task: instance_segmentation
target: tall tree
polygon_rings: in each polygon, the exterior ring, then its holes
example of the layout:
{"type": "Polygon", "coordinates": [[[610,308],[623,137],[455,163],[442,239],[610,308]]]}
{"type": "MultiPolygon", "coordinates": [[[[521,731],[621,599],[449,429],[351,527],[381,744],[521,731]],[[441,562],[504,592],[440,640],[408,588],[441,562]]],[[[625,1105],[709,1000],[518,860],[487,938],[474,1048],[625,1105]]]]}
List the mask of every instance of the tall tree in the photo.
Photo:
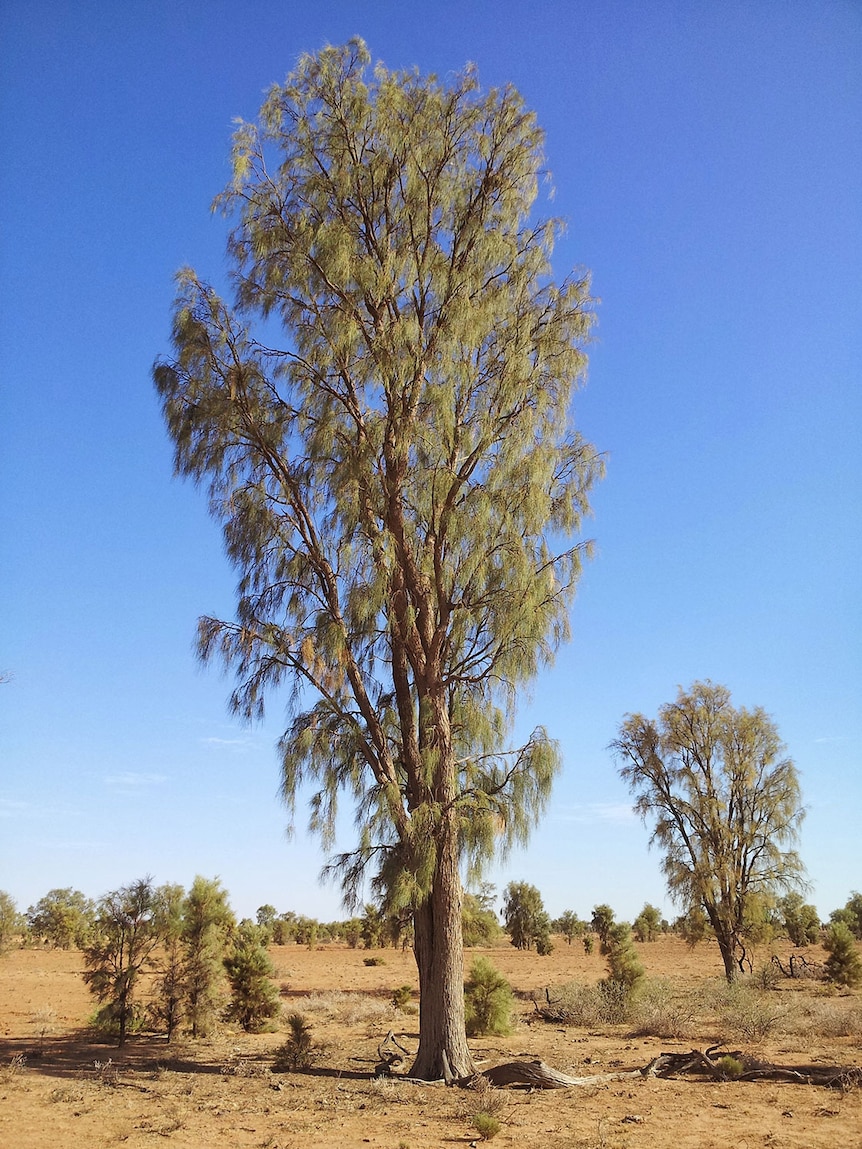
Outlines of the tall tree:
{"type": "Polygon", "coordinates": [[[389,910],[413,912],[420,987],[420,1038],[413,1076],[440,1078],[446,1054],[456,1075],[473,1071],[464,1027],[461,864],[477,864],[499,845],[525,840],[547,800],[558,762],[557,747],[541,729],[521,748],[506,748],[516,689],[545,665],[568,632],[568,614],[586,545],[577,538],[602,461],[571,425],[571,397],[583,371],[592,307],[585,275],[553,284],[548,263],[559,224],[530,218],[544,166],[542,132],[512,88],[482,92],[471,68],[450,82],[370,66],[366,45],[356,40],[303,57],[285,84],[272,87],[257,124],[241,123],[234,139],[234,180],[217,202],[238,219],[228,247],[237,290],[233,307],[189,269],[180,274],[174,326],[174,359],[154,368],[179,472],[206,484],[239,575],[237,620],[201,620],[200,656],[221,658],[237,675],[232,708],[245,717],[260,716],[269,690],[289,686],[294,719],[280,742],[284,798],[291,812],[301,784],[312,784],[311,825],[331,847],[338,799],[345,792],[359,811],[359,844],[334,860],[350,895],[372,865],[389,910]]]}
{"type": "Polygon", "coordinates": [[[639,714],[627,715],[612,746],[622,761],[621,774],[636,796],[636,809],[646,821],[654,821],[652,840],[661,848],[669,892],[687,910],[702,906],[718,941],[728,981],[733,981],[744,957],[744,940],[752,909],[761,898],[800,883],[803,865],[793,849],[803,815],[797,771],[780,740],[775,724],[762,709],[734,708],[727,688],[707,681],[694,683],[687,692],[680,688],[676,701],[660,708],[657,722],[639,714]]]}

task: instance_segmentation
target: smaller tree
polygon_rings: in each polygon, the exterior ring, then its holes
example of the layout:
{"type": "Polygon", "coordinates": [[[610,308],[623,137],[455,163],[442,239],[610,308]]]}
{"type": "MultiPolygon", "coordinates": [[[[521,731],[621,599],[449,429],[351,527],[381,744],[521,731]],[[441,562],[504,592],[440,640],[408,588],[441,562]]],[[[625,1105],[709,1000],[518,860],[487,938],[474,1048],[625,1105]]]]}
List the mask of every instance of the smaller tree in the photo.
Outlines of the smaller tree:
{"type": "Polygon", "coordinates": [[[478,892],[464,891],[462,907],[462,922],[464,945],[470,947],[490,945],[499,939],[502,930],[493,906],[494,896],[494,887],[484,883],[478,892]]]}
{"type": "Polygon", "coordinates": [[[661,848],[669,892],[686,910],[699,905],[707,915],[718,943],[728,981],[733,981],[745,961],[745,940],[763,932],[759,913],[778,892],[801,884],[802,864],[793,847],[803,815],[797,771],[779,738],[775,724],[762,709],[734,708],[727,688],[707,681],[694,683],[688,692],[680,688],[675,701],[660,708],[657,722],[640,714],[627,715],[612,746],[621,761],[620,773],[635,795],[635,809],[654,826],[651,841],[661,848]]]}
{"type": "Polygon", "coordinates": [[[626,995],[630,995],[645,975],[645,970],[638,957],[634,944],[630,925],[625,922],[613,923],[608,929],[600,949],[607,959],[608,969],[608,981],[616,984],[623,988],[626,995]]]}
{"type": "Polygon", "coordinates": [[[275,907],[270,904],[264,904],[257,909],[256,914],[256,921],[257,925],[267,931],[267,935],[268,943],[273,940],[274,930],[274,924],[277,918],[277,911],[275,907]]]}
{"type": "Polygon", "coordinates": [[[384,925],[384,916],[381,910],[371,903],[367,903],[364,907],[361,923],[361,937],[364,948],[369,949],[381,947],[384,925]]]}
{"type": "Polygon", "coordinates": [[[272,924],[272,943],[278,945],[286,945],[291,944],[295,941],[296,927],[296,916],[293,911],[289,911],[276,917],[272,924]]]}
{"type": "Polygon", "coordinates": [[[689,947],[693,948],[700,942],[710,935],[710,924],[705,912],[699,906],[692,906],[685,914],[681,915],[674,920],[672,927],[673,932],[683,939],[689,947]]]}
{"type": "Polygon", "coordinates": [[[862,963],[853,934],[843,921],[832,922],[828,928],[823,942],[824,948],[830,955],[826,963],[826,974],[830,981],[852,988],[862,982],[862,963]]]}
{"type": "Polygon", "coordinates": [[[124,1046],[128,1030],[137,1014],[137,990],[140,974],[147,964],[159,939],[155,923],[155,905],[152,880],[148,877],[104,895],[99,904],[93,937],[83,951],[84,961],[87,968],[83,976],[91,991],[103,1005],[97,1020],[103,1027],[117,1032],[119,1048],[124,1046]]]}
{"type": "Polygon", "coordinates": [[[573,939],[583,936],[588,924],[578,918],[577,914],[571,910],[566,910],[559,918],[552,922],[552,928],[553,932],[560,934],[566,939],[567,944],[571,946],[573,939]]]}
{"type": "Polygon", "coordinates": [[[855,938],[862,939],[862,894],[854,891],[843,908],[832,912],[830,916],[830,921],[837,923],[841,922],[845,924],[855,938]]]}
{"type": "Polygon", "coordinates": [[[150,1010],[155,1023],[164,1025],[168,1042],[170,1042],[182,1018],[186,996],[186,974],[183,944],[183,919],[185,907],[185,892],[182,886],[177,884],[165,884],[154,892],[154,929],[161,943],[159,956],[156,962],[157,975],[154,986],[154,995],[150,1010]]]}
{"type": "Polygon", "coordinates": [[[277,1015],[280,1008],[277,989],[271,979],[276,972],[265,948],[265,930],[249,922],[241,925],[234,938],[231,950],[223,960],[231,990],[231,1000],[226,1014],[229,1018],[238,1022],[246,1032],[259,1032],[269,1020],[277,1015]]]}
{"type": "Polygon", "coordinates": [[[227,894],[217,878],[209,880],[196,875],[185,904],[183,918],[183,943],[185,967],[186,1013],[193,1037],[206,1035],[218,1012],[222,999],[221,991],[224,974],[224,958],[228,939],[236,921],[227,900],[227,894]]]}
{"type": "Polygon", "coordinates": [[[592,930],[599,936],[600,944],[603,948],[608,938],[610,930],[614,923],[614,912],[610,906],[606,904],[599,904],[594,907],[590,924],[592,930]]]}
{"type": "Polygon", "coordinates": [[[5,953],[10,947],[15,936],[21,933],[23,928],[23,917],[18,913],[14,899],[5,891],[0,890],[0,954],[5,953]]]}
{"type": "Polygon", "coordinates": [[[777,904],[777,914],[780,926],[794,946],[803,946],[817,942],[820,935],[820,922],[815,906],[805,903],[801,894],[793,891],[780,898],[777,904]]]}
{"type": "Polygon", "coordinates": [[[550,940],[550,918],[544,908],[540,892],[536,887],[525,882],[510,882],[505,889],[504,917],[505,929],[509,933],[512,945],[520,949],[529,949],[535,947],[540,956],[549,954],[553,947],[550,940]]]}
{"type": "Polygon", "coordinates": [[[662,931],[661,914],[658,909],[649,903],[645,903],[644,907],[633,923],[633,929],[635,937],[639,942],[654,942],[662,931]]]}
{"type": "Polygon", "coordinates": [[[57,888],[50,891],[27,911],[27,920],[31,933],[58,949],[83,948],[87,945],[94,925],[96,910],[92,901],[79,891],[71,888],[57,888]]]}

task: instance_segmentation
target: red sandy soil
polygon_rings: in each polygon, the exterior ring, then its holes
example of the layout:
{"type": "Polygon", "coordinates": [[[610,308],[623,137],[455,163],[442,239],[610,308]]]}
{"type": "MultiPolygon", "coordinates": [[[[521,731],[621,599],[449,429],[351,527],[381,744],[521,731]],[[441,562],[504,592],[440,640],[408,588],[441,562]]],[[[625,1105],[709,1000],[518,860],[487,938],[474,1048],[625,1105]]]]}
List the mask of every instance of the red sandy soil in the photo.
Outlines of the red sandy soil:
{"type": "MultiPolygon", "coordinates": [[[[471,1117],[490,1105],[502,1125],[494,1145],[524,1149],[563,1145],[577,1149],[698,1149],[767,1146],[797,1149],[862,1147],[862,1088],[839,1090],[801,1084],[646,1078],[557,1091],[477,1091],[373,1077],[378,1047],[391,1029],[409,1051],[417,1046],[416,1012],[396,1010],[390,1000],[394,988],[418,981],[411,953],[374,951],[384,964],[367,967],[368,952],[329,944],[311,952],[295,946],[271,949],[286,1013],[299,1008],[313,1025],[314,1040],[325,1047],[314,1070],[302,1073],[273,1073],[272,1052],[286,1040],[284,1021],[277,1032],[249,1035],[226,1025],[206,1041],[135,1035],[121,1052],[87,1030],[94,1004],[82,980],[82,956],[74,951],[16,950],[0,958],[0,1146],[10,1149],[100,1149],[105,1146],[261,1149],[384,1147],[399,1149],[465,1145],[479,1139],[471,1117]]],[[[538,1021],[530,995],[567,982],[596,983],[604,974],[603,960],[559,939],[549,958],[516,951],[506,944],[484,952],[512,983],[518,998],[519,1021],[511,1037],[479,1037],[470,1043],[479,1066],[538,1057],[571,1076],[642,1067],[660,1052],[703,1049],[724,1036],[737,1048],[777,1064],[862,1065],[862,997],[837,994],[821,984],[783,981],[759,998],[771,1022],[752,1040],[744,1021],[716,1011],[721,969],[716,947],[704,943],[692,951],[670,936],[638,948],[650,978],[666,979],[677,993],[697,1003],[684,1032],[673,1038],[649,1035],[636,1025],[581,1027],[538,1021]]]]}

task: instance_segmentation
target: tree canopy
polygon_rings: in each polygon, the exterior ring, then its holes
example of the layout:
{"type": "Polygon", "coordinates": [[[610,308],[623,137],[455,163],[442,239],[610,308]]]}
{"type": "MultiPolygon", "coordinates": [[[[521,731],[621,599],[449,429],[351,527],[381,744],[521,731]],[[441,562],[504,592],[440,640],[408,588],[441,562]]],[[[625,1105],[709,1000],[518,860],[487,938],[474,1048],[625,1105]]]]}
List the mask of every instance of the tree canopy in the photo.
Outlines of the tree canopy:
{"type": "Polygon", "coordinates": [[[285,688],[292,716],[280,745],[284,798],[291,811],[301,784],[312,786],[311,827],[332,847],[338,799],[346,792],[357,811],[358,843],[332,863],[353,895],[370,865],[388,908],[414,913],[421,994],[417,1076],[440,1076],[444,1049],[457,1074],[472,1069],[463,1033],[460,866],[480,864],[497,846],[524,840],[547,801],[559,754],[544,729],[514,749],[507,744],[515,697],[568,635],[568,612],[587,545],[579,536],[602,460],[572,425],[571,398],[583,372],[593,307],[585,274],[554,283],[549,260],[560,223],[531,217],[544,167],[542,131],[512,87],[483,91],[472,68],[444,84],[432,76],[373,68],[365,44],[358,40],[303,57],[284,84],[272,87],[257,123],[240,123],[233,147],[234,179],[217,203],[237,221],[228,243],[236,294],[232,305],[188,268],[180,274],[174,321],[174,357],[154,369],[179,472],[206,484],[239,577],[236,619],[201,619],[199,653],[222,659],[237,675],[232,708],[249,719],[261,714],[269,691],[285,688]]]}
{"type": "Polygon", "coordinates": [[[670,893],[687,910],[702,907],[718,940],[728,980],[733,980],[745,955],[744,940],[752,909],[759,900],[800,883],[803,865],[793,849],[803,815],[797,771],[780,740],[775,724],[762,709],[734,708],[728,688],[706,681],[696,683],[660,709],[657,722],[639,714],[627,715],[612,746],[622,762],[620,773],[636,796],[635,808],[645,820],[654,822],[652,840],[663,852],[663,867],[670,893]]]}

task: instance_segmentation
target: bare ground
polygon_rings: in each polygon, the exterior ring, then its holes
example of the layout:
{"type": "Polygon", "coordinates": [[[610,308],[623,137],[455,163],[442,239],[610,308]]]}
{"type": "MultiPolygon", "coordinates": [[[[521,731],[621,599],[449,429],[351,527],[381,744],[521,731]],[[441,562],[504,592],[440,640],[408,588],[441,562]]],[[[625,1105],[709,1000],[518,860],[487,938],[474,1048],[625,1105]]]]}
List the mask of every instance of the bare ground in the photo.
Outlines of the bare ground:
{"type": "MultiPolygon", "coordinates": [[[[293,946],[271,950],[286,1012],[299,1008],[314,1026],[314,1039],[325,1047],[313,1072],[281,1074],[271,1072],[273,1050],[285,1040],[285,1031],[250,1036],[227,1026],[205,1041],[136,1035],[121,1053],[86,1029],[93,1004],[81,977],[82,960],[77,952],[20,950],[0,959],[0,1145],[18,1149],[160,1145],[284,1149],[310,1146],[331,1149],[368,1145],[400,1149],[469,1144],[477,1139],[472,1115],[490,1106],[502,1124],[494,1144],[520,1148],[564,1146],[580,1149],[667,1149],[772,1146],[803,1149],[862,1146],[862,1089],[839,1090],[789,1083],[643,1079],[557,1091],[494,1090],[492,1094],[373,1077],[379,1044],[391,1029],[410,1050],[417,1041],[415,1014],[393,1008],[392,989],[417,982],[411,953],[375,951],[385,964],[365,966],[368,951],[326,946],[312,952],[293,946]]],[[[757,998],[757,1007],[720,1010],[720,963],[715,948],[704,943],[692,952],[674,937],[638,947],[648,973],[689,1003],[685,1021],[673,1038],[654,1036],[641,1025],[550,1025],[535,1019],[531,993],[573,980],[592,985],[604,974],[602,958],[560,941],[547,959],[506,946],[485,952],[515,986],[521,1019],[511,1038],[478,1038],[471,1043],[477,1060],[487,1066],[519,1058],[538,1058],[571,1075],[640,1068],[661,1051],[686,1051],[727,1037],[733,1046],[775,1063],[862,1064],[862,1001],[858,995],[837,995],[811,983],[785,982],[757,998]]]]}

